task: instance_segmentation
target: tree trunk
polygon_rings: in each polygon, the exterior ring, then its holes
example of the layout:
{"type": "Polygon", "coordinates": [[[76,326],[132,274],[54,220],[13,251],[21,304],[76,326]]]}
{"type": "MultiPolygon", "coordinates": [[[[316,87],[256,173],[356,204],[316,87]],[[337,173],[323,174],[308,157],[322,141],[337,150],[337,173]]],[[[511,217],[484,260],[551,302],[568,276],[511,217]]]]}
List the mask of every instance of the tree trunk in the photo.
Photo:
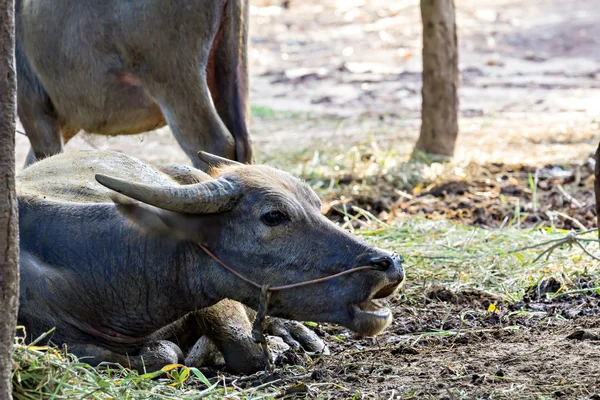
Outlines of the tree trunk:
{"type": "MultiPolygon", "coordinates": [[[[596,215],[597,224],[597,228],[600,228],[600,143],[595,154],[595,177],[594,188],[596,205],[596,209],[597,217],[596,215]]],[[[600,229],[598,229],[598,234],[600,239],[600,229]]]]}
{"type": "Polygon", "coordinates": [[[422,93],[422,122],[420,134],[415,149],[428,153],[452,157],[454,153],[455,144],[458,133],[458,98],[457,94],[458,82],[458,55],[454,0],[421,0],[421,10],[423,29],[423,47],[422,54],[423,58],[422,93]]]}
{"type": "Polygon", "coordinates": [[[11,382],[12,368],[12,352],[14,341],[18,307],[19,274],[18,269],[18,232],[17,203],[15,187],[15,129],[16,107],[15,42],[14,9],[14,0],[0,0],[0,316],[0,400],[12,399],[12,386],[11,382]]]}

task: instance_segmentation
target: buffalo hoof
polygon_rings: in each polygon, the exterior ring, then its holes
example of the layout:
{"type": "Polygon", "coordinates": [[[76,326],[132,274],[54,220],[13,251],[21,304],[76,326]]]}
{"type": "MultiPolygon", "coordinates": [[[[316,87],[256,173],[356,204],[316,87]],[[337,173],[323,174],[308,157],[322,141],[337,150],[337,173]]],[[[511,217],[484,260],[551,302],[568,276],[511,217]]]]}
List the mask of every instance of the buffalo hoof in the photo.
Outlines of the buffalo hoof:
{"type": "Polygon", "coordinates": [[[267,368],[268,364],[266,360],[261,346],[255,342],[250,335],[235,337],[223,344],[222,348],[218,349],[217,345],[207,336],[202,336],[191,349],[185,359],[185,365],[189,367],[197,367],[210,366],[219,367],[224,365],[226,370],[235,374],[251,374],[267,368]]]}
{"type": "MultiPolygon", "coordinates": [[[[212,341],[206,336],[202,336],[196,343],[185,358],[185,365],[189,367],[194,367],[198,368],[207,366],[218,367],[224,367],[229,371],[235,373],[252,373],[266,368],[267,364],[264,361],[264,354],[262,348],[251,339],[245,345],[243,349],[238,349],[238,353],[233,358],[229,358],[229,363],[226,362],[223,355],[212,341]]],[[[267,335],[266,337],[270,354],[270,359],[271,363],[278,364],[277,360],[280,360],[284,355],[294,351],[291,348],[280,336],[273,336],[267,335]]],[[[236,346],[232,342],[231,346],[236,346]]],[[[304,357],[308,357],[305,353],[304,357]]]]}
{"type": "Polygon", "coordinates": [[[222,354],[214,343],[207,336],[202,336],[196,343],[186,356],[185,361],[185,366],[199,368],[205,366],[215,366],[219,367],[225,365],[225,361],[222,354]]]}
{"type": "Polygon", "coordinates": [[[166,365],[173,364],[182,363],[184,360],[183,354],[180,348],[172,342],[164,340],[157,340],[159,341],[152,342],[146,345],[140,350],[139,355],[141,359],[140,361],[140,365],[135,365],[135,368],[142,373],[142,370],[149,371],[155,371],[160,369],[166,365]]]}
{"type": "Polygon", "coordinates": [[[281,337],[285,343],[286,343],[295,350],[304,349],[307,353],[329,355],[329,349],[321,338],[314,332],[299,322],[270,317],[267,321],[266,333],[270,335],[281,337]]]}

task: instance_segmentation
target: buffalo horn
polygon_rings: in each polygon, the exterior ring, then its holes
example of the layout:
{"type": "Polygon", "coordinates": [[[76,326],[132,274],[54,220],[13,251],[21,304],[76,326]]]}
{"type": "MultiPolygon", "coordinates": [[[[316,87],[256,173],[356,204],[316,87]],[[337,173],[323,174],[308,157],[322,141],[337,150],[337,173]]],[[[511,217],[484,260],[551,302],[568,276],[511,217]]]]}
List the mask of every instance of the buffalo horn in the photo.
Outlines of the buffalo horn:
{"type": "Polygon", "coordinates": [[[217,213],[231,209],[239,197],[239,191],[236,183],[223,177],[195,184],[176,186],[158,186],[125,181],[120,179],[96,173],[95,179],[104,186],[117,192],[142,202],[167,210],[184,213],[199,214],[217,213]]]}
{"type": "Polygon", "coordinates": [[[198,157],[210,166],[227,165],[227,166],[234,165],[244,165],[241,163],[209,153],[202,151],[198,151],[198,157]]]}

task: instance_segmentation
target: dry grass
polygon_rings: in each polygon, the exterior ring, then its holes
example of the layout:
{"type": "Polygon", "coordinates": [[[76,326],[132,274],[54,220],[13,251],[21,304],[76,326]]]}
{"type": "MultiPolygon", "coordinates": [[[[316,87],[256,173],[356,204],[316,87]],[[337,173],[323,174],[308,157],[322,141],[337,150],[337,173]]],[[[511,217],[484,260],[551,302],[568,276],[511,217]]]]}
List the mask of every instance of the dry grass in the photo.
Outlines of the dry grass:
{"type": "Polygon", "coordinates": [[[160,399],[194,399],[204,397],[221,397],[227,390],[210,383],[198,369],[179,366],[167,366],[160,371],[141,375],[117,365],[105,365],[97,370],[82,362],[72,355],[55,348],[46,346],[26,345],[23,337],[17,337],[13,357],[13,397],[18,400],[39,399],[145,399],[149,398],[160,399]]]}

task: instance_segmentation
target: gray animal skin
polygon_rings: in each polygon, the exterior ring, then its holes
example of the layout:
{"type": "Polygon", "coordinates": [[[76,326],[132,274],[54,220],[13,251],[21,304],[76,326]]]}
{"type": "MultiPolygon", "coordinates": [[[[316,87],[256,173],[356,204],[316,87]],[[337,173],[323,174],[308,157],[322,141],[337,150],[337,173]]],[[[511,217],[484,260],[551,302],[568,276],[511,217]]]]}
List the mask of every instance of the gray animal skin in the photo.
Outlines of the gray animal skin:
{"type": "Polygon", "coordinates": [[[80,131],[105,135],[135,134],[151,130],[168,124],[179,144],[195,166],[204,166],[195,154],[200,149],[228,158],[248,163],[252,162],[252,148],[246,125],[246,102],[248,94],[247,43],[248,0],[16,0],[16,55],[18,78],[18,115],[32,146],[25,165],[63,151],[63,145],[80,131]]]}
{"type": "Polygon", "coordinates": [[[317,284],[271,293],[269,315],[288,319],[338,323],[362,335],[375,335],[391,324],[391,311],[370,301],[393,294],[405,278],[399,255],[371,246],[338,227],[322,215],[320,200],[308,185],[286,173],[267,166],[241,164],[205,154],[201,156],[211,167],[210,174],[185,166],[154,167],[121,153],[105,151],[68,152],[39,161],[21,172],[17,181],[19,209],[21,268],[19,321],[32,339],[56,326],[51,341],[58,345],[66,343],[71,351],[93,365],[106,361],[115,362],[141,370],[152,370],[181,360],[203,334],[210,339],[222,353],[229,371],[248,373],[266,366],[260,347],[251,339],[251,323],[241,303],[256,308],[260,290],[232,275],[207,256],[197,244],[202,243],[235,270],[255,282],[277,286],[324,277],[359,266],[372,265],[379,269],[360,271],[317,284]]]}

